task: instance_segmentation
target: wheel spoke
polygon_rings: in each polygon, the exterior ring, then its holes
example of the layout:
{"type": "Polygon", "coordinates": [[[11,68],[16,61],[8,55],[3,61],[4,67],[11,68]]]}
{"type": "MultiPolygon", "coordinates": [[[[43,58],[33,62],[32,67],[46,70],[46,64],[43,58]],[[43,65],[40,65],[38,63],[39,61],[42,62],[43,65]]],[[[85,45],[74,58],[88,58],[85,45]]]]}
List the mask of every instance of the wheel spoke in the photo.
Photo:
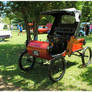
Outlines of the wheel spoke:
{"type": "Polygon", "coordinates": [[[86,65],[90,64],[91,60],[91,49],[92,48],[88,47],[84,49],[83,52],[82,61],[84,65],[86,65]]]}
{"type": "Polygon", "coordinates": [[[27,52],[28,51],[26,51],[22,53],[19,59],[19,65],[22,70],[27,71],[29,70],[33,67],[35,60],[34,61],[34,57],[30,56],[27,52]]]}
{"type": "Polygon", "coordinates": [[[64,57],[57,57],[59,58],[55,58],[55,59],[51,61],[51,63],[49,67],[49,76],[51,80],[55,82],[59,80],[63,77],[65,70],[65,63],[64,59],[61,59],[64,57]]]}

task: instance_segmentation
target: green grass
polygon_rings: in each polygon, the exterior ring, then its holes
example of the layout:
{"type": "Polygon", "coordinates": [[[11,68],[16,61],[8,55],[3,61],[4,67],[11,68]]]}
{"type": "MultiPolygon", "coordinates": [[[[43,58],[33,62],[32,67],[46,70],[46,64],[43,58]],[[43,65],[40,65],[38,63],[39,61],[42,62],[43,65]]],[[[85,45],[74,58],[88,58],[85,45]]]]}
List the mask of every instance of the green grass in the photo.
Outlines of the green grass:
{"type": "MultiPolygon", "coordinates": [[[[53,83],[50,79],[49,81],[48,74],[48,66],[43,65],[43,66],[39,64],[36,61],[36,64],[33,70],[29,72],[24,72],[19,69],[18,63],[18,59],[21,53],[25,48],[25,46],[26,34],[25,34],[18,36],[18,33],[16,32],[11,33],[13,34],[12,38],[6,39],[8,40],[2,41],[0,43],[0,90],[31,90],[29,91],[34,90],[54,90],[67,91],[76,90],[80,91],[79,90],[85,91],[88,90],[88,91],[92,90],[92,65],[91,63],[88,67],[82,68],[80,68],[81,63],[81,59],[79,57],[73,56],[70,57],[66,56],[67,66],[66,72],[63,78],[59,82],[53,83]]],[[[92,49],[92,35],[88,36],[90,37],[85,37],[85,38],[87,42],[86,46],[90,46],[92,49]]],[[[42,35],[40,33],[39,38],[39,40],[46,40],[46,34],[42,35]]],[[[38,60],[40,60],[39,58],[38,60]]]]}

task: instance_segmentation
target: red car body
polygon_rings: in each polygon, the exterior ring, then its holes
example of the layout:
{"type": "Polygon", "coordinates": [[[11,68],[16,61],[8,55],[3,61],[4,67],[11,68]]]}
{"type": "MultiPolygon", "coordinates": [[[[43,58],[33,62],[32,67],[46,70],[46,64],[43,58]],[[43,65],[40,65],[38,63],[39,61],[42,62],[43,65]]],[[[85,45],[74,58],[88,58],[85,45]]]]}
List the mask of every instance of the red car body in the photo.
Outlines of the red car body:
{"type": "MultiPolygon", "coordinates": [[[[27,49],[28,53],[32,56],[43,58],[49,60],[51,60],[53,58],[50,54],[48,48],[49,50],[49,42],[39,41],[30,41],[27,47],[27,49]]],[[[72,36],[70,40],[69,42],[68,40],[67,50],[65,51],[61,54],[62,56],[71,55],[72,53],[77,51],[83,49],[83,45],[85,40],[83,39],[85,38],[77,39],[73,36],[72,36]]]]}
{"type": "Polygon", "coordinates": [[[38,41],[30,41],[27,47],[27,49],[28,53],[32,56],[34,56],[42,58],[49,60],[52,58],[50,55],[48,50],[49,44],[48,42],[38,41]]]}

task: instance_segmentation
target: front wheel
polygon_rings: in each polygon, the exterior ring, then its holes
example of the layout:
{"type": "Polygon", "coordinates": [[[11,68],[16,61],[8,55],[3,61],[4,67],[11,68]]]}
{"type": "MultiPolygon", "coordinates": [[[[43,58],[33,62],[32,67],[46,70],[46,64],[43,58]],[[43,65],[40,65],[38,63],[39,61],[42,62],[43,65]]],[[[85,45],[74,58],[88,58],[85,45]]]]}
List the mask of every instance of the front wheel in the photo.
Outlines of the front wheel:
{"type": "Polygon", "coordinates": [[[58,56],[50,61],[49,70],[48,74],[50,79],[54,82],[58,81],[62,78],[63,78],[65,71],[65,60],[63,56],[58,56]]]}
{"type": "Polygon", "coordinates": [[[27,50],[26,50],[20,55],[19,60],[19,66],[21,70],[26,71],[30,71],[33,67],[35,63],[35,57],[31,56],[27,53],[27,50]]]}
{"type": "Polygon", "coordinates": [[[89,47],[85,47],[87,48],[84,48],[82,55],[82,61],[83,65],[87,66],[87,65],[91,63],[91,59],[92,55],[91,48],[89,47]]]}

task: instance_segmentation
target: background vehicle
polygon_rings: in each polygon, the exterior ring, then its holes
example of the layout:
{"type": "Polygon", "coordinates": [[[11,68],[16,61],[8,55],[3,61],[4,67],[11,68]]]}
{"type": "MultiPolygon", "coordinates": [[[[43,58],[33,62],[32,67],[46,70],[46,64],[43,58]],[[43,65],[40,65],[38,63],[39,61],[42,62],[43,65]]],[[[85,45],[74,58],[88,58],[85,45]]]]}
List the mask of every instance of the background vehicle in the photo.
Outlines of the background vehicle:
{"type": "Polygon", "coordinates": [[[0,31],[0,39],[5,40],[3,39],[10,38],[12,35],[11,31],[0,31]]]}
{"type": "Polygon", "coordinates": [[[47,33],[49,30],[47,26],[43,25],[42,25],[38,27],[38,32],[41,33],[47,33]]]}

